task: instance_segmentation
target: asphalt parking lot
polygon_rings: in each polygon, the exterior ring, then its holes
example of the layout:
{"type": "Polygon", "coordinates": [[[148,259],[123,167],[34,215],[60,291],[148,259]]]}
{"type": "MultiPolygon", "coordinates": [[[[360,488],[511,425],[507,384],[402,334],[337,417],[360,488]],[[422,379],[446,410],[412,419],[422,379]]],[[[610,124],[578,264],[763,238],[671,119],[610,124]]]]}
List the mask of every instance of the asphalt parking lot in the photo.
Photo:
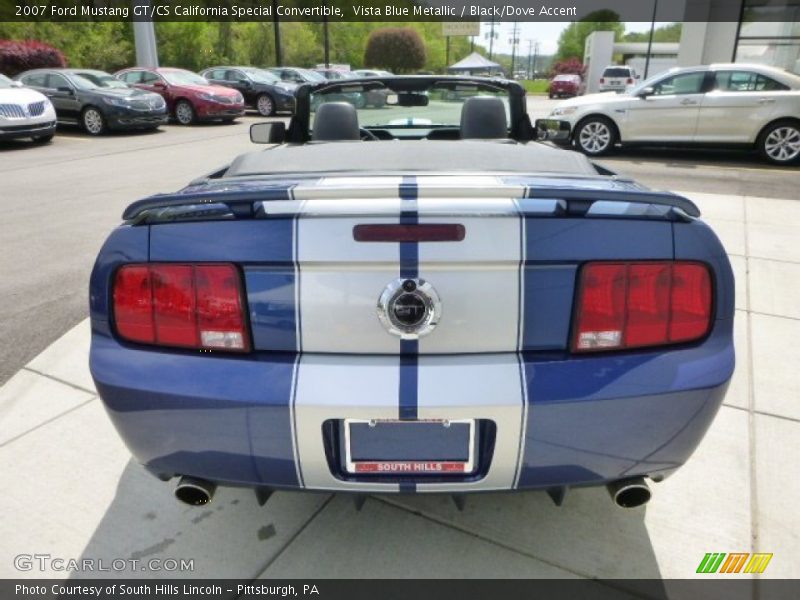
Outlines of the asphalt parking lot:
{"type": "MultiPolygon", "coordinates": [[[[66,558],[194,558],[194,571],[168,575],[244,578],[311,577],[566,577],[595,578],[692,577],[705,552],[774,552],[764,577],[800,577],[800,519],[797,511],[800,483],[785,470],[800,450],[800,380],[796,375],[800,313],[796,300],[800,291],[800,204],[797,200],[800,169],[777,169],[747,154],[651,150],[621,151],[599,162],[653,187],[684,192],[698,203],[730,254],[737,280],[737,369],[726,402],[693,459],[671,479],[654,486],[654,500],[645,507],[627,511],[614,507],[604,489],[577,490],[557,509],[545,493],[491,494],[468,498],[465,512],[459,512],[448,497],[371,497],[359,513],[347,496],[277,493],[261,509],[250,491],[222,489],[208,507],[188,508],[172,499],[172,485],[156,481],[134,463],[104,413],[88,373],[87,281],[97,250],[129,202],[152,193],[174,190],[240,152],[254,149],[247,138],[247,126],[261,119],[249,115],[233,125],[167,126],[159,133],[110,135],[96,140],[69,128],[44,148],[22,143],[0,145],[0,185],[3,213],[0,232],[5,251],[0,257],[0,468],[7,480],[4,517],[0,522],[0,577],[65,577],[61,571],[19,572],[13,566],[13,554],[43,552],[66,558]]],[[[554,101],[536,98],[528,103],[532,117],[545,116],[554,101]]],[[[124,572],[131,576],[161,576],[158,572],[124,572]]],[[[638,594],[633,582],[627,592],[638,594]]]]}

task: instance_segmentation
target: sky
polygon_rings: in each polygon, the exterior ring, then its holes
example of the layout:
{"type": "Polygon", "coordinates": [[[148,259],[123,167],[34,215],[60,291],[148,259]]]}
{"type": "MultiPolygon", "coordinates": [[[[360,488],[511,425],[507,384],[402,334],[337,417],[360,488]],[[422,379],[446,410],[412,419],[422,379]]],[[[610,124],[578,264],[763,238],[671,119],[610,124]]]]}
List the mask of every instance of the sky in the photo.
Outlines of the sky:
{"type": "MultiPolygon", "coordinates": [[[[519,41],[518,54],[528,56],[528,40],[539,41],[539,55],[550,55],[556,52],[559,35],[570,23],[566,22],[545,23],[537,22],[518,22],[518,35],[519,41]]],[[[494,27],[499,36],[495,39],[494,52],[505,54],[511,54],[511,40],[514,24],[510,22],[498,23],[494,27]]],[[[625,32],[642,32],[649,31],[651,22],[625,22],[625,32]]],[[[474,41],[488,48],[489,42],[488,36],[491,26],[490,22],[482,22],[481,27],[481,38],[474,41]]],[[[656,22],[656,27],[669,24],[665,22],[656,22]]]]}

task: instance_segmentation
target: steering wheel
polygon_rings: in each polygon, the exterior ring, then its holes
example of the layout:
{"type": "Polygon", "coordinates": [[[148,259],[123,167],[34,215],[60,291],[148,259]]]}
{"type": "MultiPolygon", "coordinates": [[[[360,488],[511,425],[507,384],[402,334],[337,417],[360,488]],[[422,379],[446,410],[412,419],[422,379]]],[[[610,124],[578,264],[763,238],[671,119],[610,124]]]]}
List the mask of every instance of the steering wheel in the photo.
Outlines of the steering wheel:
{"type": "Polygon", "coordinates": [[[377,136],[367,129],[363,128],[359,128],[359,131],[362,141],[381,141],[377,136]]]}

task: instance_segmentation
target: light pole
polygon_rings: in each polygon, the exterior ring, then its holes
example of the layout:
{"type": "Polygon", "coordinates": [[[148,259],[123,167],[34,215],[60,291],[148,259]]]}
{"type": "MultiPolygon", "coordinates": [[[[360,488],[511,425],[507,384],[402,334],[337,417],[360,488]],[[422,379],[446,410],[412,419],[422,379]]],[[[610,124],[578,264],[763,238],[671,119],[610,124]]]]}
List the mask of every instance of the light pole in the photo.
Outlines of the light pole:
{"type": "Polygon", "coordinates": [[[643,77],[646,80],[648,76],[650,60],[652,48],[654,32],[658,2],[658,0],[653,0],[653,12],[651,22],[646,59],[644,73],[643,77]]]}
{"type": "Polygon", "coordinates": [[[282,66],[282,57],[281,44],[279,20],[277,12],[277,0],[272,0],[273,16],[274,41],[276,57],[276,66],[282,66]]]}

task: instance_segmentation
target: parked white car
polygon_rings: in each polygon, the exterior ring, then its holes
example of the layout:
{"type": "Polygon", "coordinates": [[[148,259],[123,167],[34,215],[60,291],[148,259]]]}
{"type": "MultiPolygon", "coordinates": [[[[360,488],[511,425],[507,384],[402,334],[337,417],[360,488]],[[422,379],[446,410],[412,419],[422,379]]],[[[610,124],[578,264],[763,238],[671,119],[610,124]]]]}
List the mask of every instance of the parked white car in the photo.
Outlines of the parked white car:
{"type": "Polygon", "coordinates": [[[47,97],[37,91],[23,87],[18,83],[0,74],[0,140],[16,138],[31,138],[36,142],[46,143],[52,139],[55,133],[56,125],[56,116],[53,106],[47,97]]]}
{"type": "Polygon", "coordinates": [[[558,103],[551,112],[551,118],[568,121],[572,127],[572,143],[588,155],[601,155],[613,149],[616,144],[666,145],[673,144],[721,145],[727,148],[755,148],[768,160],[777,164],[789,164],[800,160],[800,76],[769,66],[741,64],[717,64],[690,68],[674,69],[650,79],[623,94],[609,93],[585,95],[558,103]]]}
{"type": "Polygon", "coordinates": [[[613,65],[605,68],[599,82],[598,90],[602,92],[612,91],[621,92],[633,86],[638,78],[634,68],[626,65],[613,65]]]}

